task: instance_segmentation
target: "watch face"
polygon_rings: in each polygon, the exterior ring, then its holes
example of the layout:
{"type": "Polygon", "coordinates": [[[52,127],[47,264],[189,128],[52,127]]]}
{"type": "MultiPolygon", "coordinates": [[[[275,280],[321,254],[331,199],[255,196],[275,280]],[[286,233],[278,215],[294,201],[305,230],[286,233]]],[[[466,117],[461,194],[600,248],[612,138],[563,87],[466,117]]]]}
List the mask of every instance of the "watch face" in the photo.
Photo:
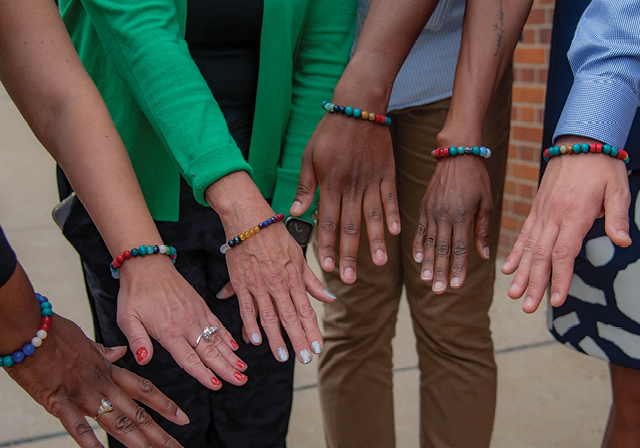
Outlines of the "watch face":
{"type": "Polygon", "coordinates": [[[313,229],[313,225],[308,221],[293,217],[288,217],[285,224],[290,234],[291,234],[298,244],[304,247],[309,243],[313,229]]]}

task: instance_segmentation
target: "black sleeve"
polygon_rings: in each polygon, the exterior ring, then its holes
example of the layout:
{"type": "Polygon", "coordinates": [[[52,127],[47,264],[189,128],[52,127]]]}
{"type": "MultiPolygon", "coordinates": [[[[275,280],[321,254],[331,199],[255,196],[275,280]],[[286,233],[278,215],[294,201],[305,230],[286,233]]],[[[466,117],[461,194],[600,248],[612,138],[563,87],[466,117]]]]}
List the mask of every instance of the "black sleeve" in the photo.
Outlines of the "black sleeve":
{"type": "Polygon", "coordinates": [[[2,287],[9,279],[13,274],[15,270],[17,262],[16,257],[4,234],[2,227],[0,225],[0,287],[2,287]]]}

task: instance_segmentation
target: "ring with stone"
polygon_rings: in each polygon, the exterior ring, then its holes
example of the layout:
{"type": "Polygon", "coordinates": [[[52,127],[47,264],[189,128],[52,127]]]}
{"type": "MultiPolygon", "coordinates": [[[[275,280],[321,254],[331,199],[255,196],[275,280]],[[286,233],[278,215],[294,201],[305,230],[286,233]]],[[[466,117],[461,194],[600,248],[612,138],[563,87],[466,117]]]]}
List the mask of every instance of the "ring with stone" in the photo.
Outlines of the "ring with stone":
{"type": "Polygon", "coordinates": [[[198,345],[203,338],[205,342],[210,342],[212,334],[218,329],[218,325],[213,325],[215,326],[210,326],[206,327],[203,331],[198,337],[194,345],[194,350],[198,345]]]}
{"type": "Polygon", "coordinates": [[[113,411],[113,406],[107,399],[103,398],[100,405],[97,413],[93,418],[96,422],[100,416],[106,413],[113,411]]]}

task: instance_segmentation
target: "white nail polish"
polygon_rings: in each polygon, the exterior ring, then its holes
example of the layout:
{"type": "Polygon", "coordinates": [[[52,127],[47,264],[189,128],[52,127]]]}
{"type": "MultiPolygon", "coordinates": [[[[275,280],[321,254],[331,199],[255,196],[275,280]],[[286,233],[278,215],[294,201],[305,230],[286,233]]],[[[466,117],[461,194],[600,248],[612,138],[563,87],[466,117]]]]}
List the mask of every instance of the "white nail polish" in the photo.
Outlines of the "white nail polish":
{"type": "Polygon", "coordinates": [[[261,340],[260,335],[259,333],[253,333],[251,339],[252,337],[252,342],[255,344],[259,344],[261,340]]]}
{"type": "Polygon", "coordinates": [[[330,298],[334,300],[338,298],[332,293],[326,289],[324,289],[325,294],[330,298]]]}
{"type": "Polygon", "coordinates": [[[304,364],[309,364],[307,363],[311,362],[311,355],[308,350],[304,349],[302,351],[301,349],[300,356],[301,362],[304,364]]]}
{"type": "Polygon", "coordinates": [[[225,287],[224,287],[216,294],[216,298],[219,299],[220,299],[226,295],[227,291],[225,287]]]}
{"type": "Polygon", "coordinates": [[[284,362],[288,360],[289,357],[287,352],[284,348],[280,347],[277,350],[277,355],[280,362],[284,362]]]}
{"type": "Polygon", "coordinates": [[[312,350],[314,354],[319,354],[322,352],[322,348],[319,342],[320,341],[313,341],[312,344],[312,350]]]}

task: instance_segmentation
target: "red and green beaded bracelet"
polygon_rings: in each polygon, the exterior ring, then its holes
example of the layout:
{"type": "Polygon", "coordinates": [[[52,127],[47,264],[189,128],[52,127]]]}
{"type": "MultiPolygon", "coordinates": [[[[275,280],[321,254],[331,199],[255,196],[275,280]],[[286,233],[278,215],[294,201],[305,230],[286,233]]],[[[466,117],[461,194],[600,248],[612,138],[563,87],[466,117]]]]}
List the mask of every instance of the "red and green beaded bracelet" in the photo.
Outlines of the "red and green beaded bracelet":
{"type": "Polygon", "coordinates": [[[551,157],[567,154],[590,153],[601,153],[606,154],[624,161],[624,163],[629,163],[629,158],[628,153],[624,150],[611,145],[605,144],[584,143],[582,144],[578,144],[562,146],[554,146],[546,149],[543,154],[545,162],[549,161],[551,157]]]}
{"type": "Polygon", "coordinates": [[[390,125],[392,121],[390,118],[383,115],[372,113],[355,108],[355,109],[349,106],[347,107],[337,105],[325,100],[322,102],[321,107],[328,112],[333,112],[342,114],[347,116],[351,116],[355,118],[359,118],[373,122],[386,125],[390,125]]]}
{"type": "Polygon", "coordinates": [[[467,154],[477,155],[486,159],[490,158],[492,154],[491,150],[488,148],[483,146],[465,147],[459,146],[461,147],[452,147],[440,148],[432,150],[431,154],[433,158],[440,159],[446,157],[467,154]]]}
{"type": "Polygon", "coordinates": [[[139,256],[143,257],[147,255],[158,254],[164,254],[169,256],[175,264],[177,257],[177,251],[173,246],[165,245],[142,245],[138,248],[134,248],[129,251],[124,251],[123,254],[116,256],[110,265],[110,269],[112,277],[119,280],[119,275],[118,270],[126,260],[139,256]]]}

